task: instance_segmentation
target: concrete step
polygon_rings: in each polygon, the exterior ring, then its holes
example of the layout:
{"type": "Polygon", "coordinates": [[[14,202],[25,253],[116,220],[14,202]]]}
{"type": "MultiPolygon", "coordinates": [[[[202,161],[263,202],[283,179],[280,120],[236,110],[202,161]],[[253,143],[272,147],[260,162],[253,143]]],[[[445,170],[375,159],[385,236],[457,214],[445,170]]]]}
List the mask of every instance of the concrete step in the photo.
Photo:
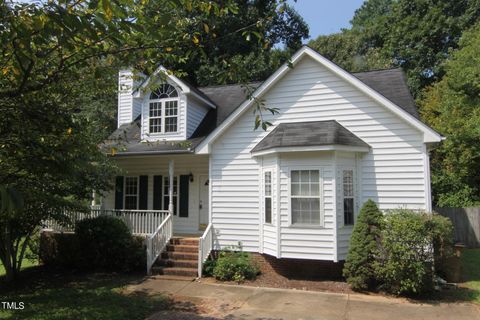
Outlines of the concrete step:
{"type": "Polygon", "coordinates": [[[170,239],[170,244],[173,245],[185,245],[198,246],[199,242],[199,238],[186,238],[174,237],[170,239]]]}
{"type": "Polygon", "coordinates": [[[198,266],[198,261],[196,260],[188,260],[162,259],[158,259],[155,265],[159,266],[170,267],[195,268],[199,267],[198,266]]]}
{"type": "Polygon", "coordinates": [[[166,251],[168,252],[162,252],[161,257],[163,259],[172,260],[189,260],[198,261],[198,252],[195,253],[187,252],[186,252],[166,251]]]}
{"type": "Polygon", "coordinates": [[[196,276],[182,276],[164,275],[154,275],[150,277],[154,279],[165,280],[169,280],[182,281],[186,281],[190,282],[195,280],[198,277],[196,276]]]}
{"type": "Polygon", "coordinates": [[[167,245],[167,251],[174,252],[172,251],[179,252],[189,252],[193,253],[198,252],[198,244],[197,246],[189,245],[182,245],[176,244],[174,245],[167,245]]]}
{"type": "Polygon", "coordinates": [[[157,266],[152,268],[152,273],[155,274],[162,275],[177,276],[196,277],[198,274],[198,270],[195,268],[190,268],[170,267],[165,267],[157,266]]]}

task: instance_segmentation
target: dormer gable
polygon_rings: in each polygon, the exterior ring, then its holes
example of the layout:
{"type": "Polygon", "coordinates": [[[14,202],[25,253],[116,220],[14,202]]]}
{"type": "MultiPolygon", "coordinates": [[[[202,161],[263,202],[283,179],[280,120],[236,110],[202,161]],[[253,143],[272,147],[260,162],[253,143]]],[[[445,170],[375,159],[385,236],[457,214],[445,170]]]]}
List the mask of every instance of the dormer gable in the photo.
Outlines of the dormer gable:
{"type": "MultiPolygon", "coordinates": [[[[131,122],[140,116],[140,139],[145,142],[162,141],[181,141],[188,140],[211,108],[215,109],[216,105],[205,95],[197,89],[176,77],[161,65],[151,76],[145,78],[142,83],[136,83],[132,80],[128,80],[128,87],[131,91],[119,90],[119,118],[118,125],[131,122]]],[[[119,74],[119,87],[125,87],[126,71],[122,70],[119,74]]]]}

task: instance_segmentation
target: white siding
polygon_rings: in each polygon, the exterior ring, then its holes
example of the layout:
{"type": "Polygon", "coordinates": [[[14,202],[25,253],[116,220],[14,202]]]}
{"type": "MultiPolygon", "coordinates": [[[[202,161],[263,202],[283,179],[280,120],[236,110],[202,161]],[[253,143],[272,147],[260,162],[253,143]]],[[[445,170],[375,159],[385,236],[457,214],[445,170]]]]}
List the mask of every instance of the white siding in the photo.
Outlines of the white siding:
{"type": "MultiPolygon", "coordinates": [[[[382,209],[403,207],[425,209],[425,187],[422,133],[388,110],[310,58],[304,58],[263,97],[267,106],[280,109],[277,115],[264,114],[265,119],[273,123],[327,120],[335,120],[369,144],[373,149],[359,160],[357,176],[361,177],[360,192],[357,200],[360,204],[370,198],[377,202],[382,209]]],[[[219,233],[217,237],[219,245],[226,246],[242,242],[246,250],[259,251],[259,217],[259,160],[251,157],[250,151],[269,131],[253,130],[254,115],[251,109],[245,112],[229,129],[213,143],[211,151],[212,199],[212,220],[219,233]]],[[[282,155],[281,160],[281,257],[322,259],[333,260],[335,248],[333,221],[332,179],[334,172],[325,168],[325,229],[297,229],[289,226],[289,212],[287,190],[288,179],[287,172],[282,172],[291,164],[300,164],[298,160],[288,160],[282,155]]],[[[299,160],[307,161],[309,165],[323,163],[327,166],[327,160],[323,158],[313,159],[306,155],[297,155],[299,160]]],[[[344,247],[342,239],[338,245],[344,247]]],[[[339,237],[345,232],[341,229],[339,237]]]]}
{"type": "Polygon", "coordinates": [[[187,138],[191,137],[191,136],[195,131],[209,110],[209,107],[206,106],[193,97],[189,97],[188,101],[187,112],[187,138]]]}
{"type": "MultiPolygon", "coordinates": [[[[148,175],[148,209],[153,209],[153,176],[156,175],[168,176],[168,167],[169,159],[174,159],[174,172],[175,176],[193,174],[194,181],[189,183],[189,218],[174,217],[174,232],[179,233],[191,233],[198,232],[199,220],[198,210],[199,208],[199,175],[208,175],[208,156],[194,155],[179,155],[177,156],[160,156],[138,157],[128,157],[116,159],[116,162],[123,171],[122,175],[126,176],[130,175],[135,176],[144,175],[148,175]]],[[[113,209],[115,204],[115,199],[114,190],[113,190],[105,196],[103,204],[106,209],[113,209]]]]}

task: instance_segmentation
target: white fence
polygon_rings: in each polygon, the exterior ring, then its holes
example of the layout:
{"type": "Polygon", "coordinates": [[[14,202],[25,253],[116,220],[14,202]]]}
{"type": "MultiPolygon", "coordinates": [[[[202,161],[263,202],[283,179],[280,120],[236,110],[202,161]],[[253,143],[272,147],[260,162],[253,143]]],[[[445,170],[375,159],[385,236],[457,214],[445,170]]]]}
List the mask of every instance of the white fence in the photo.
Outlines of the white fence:
{"type": "Polygon", "coordinates": [[[210,223],[205,230],[201,238],[200,236],[199,242],[198,265],[198,275],[201,279],[202,276],[203,264],[207,259],[211,252],[213,247],[213,228],[211,223],[210,223]]]}
{"type": "Polygon", "coordinates": [[[78,221],[88,218],[94,218],[102,215],[113,216],[118,218],[125,222],[133,234],[144,235],[149,235],[154,233],[162,222],[165,220],[169,213],[167,210],[105,210],[93,209],[88,212],[77,212],[65,211],[64,213],[66,223],[61,224],[53,220],[44,221],[44,229],[48,229],[59,232],[73,232],[78,221]]]}
{"type": "Polygon", "coordinates": [[[159,256],[163,251],[167,245],[171,238],[173,234],[173,230],[172,215],[168,214],[165,219],[158,227],[153,234],[147,236],[146,240],[147,252],[147,274],[151,274],[151,269],[153,265],[159,256]]]}

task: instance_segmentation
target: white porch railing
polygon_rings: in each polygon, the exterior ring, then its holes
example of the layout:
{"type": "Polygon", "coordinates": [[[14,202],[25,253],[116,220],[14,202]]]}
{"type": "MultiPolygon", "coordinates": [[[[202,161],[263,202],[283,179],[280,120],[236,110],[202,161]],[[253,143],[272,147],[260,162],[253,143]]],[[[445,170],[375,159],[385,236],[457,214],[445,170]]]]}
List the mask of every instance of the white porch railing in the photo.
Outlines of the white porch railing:
{"type": "Polygon", "coordinates": [[[69,222],[63,225],[53,220],[44,221],[44,229],[48,229],[59,232],[73,232],[77,223],[84,219],[97,217],[102,215],[113,216],[118,218],[125,222],[133,234],[140,235],[149,235],[154,233],[158,227],[165,219],[169,213],[168,210],[107,210],[93,209],[88,212],[76,212],[66,211],[62,213],[68,217],[69,222]]]}
{"type": "Polygon", "coordinates": [[[166,217],[164,221],[160,224],[153,234],[149,235],[146,239],[147,253],[147,274],[151,275],[151,269],[153,265],[159,256],[163,251],[172,237],[173,231],[172,215],[169,213],[166,217]]]}
{"type": "Polygon", "coordinates": [[[211,223],[209,223],[202,236],[199,240],[198,264],[198,275],[201,279],[202,275],[203,267],[203,263],[206,261],[210,254],[213,248],[213,228],[211,223]]]}

